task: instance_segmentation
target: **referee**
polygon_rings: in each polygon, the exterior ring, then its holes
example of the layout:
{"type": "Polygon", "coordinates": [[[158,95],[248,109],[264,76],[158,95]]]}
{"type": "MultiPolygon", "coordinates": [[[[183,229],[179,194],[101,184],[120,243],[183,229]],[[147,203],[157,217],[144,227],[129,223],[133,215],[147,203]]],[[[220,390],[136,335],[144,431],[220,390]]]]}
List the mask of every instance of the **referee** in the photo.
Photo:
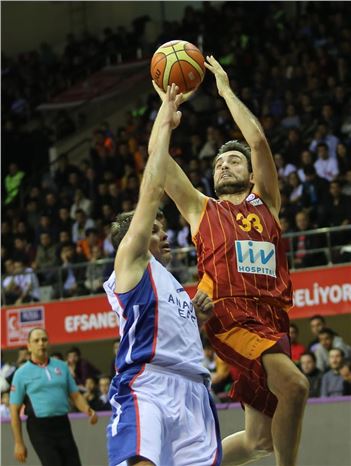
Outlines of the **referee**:
{"type": "Polygon", "coordinates": [[[48,336],[45,329],[35,328],[28,333],[28,347],[32,358],[15,372],[12,383],[10,397],[11,424],[15,441],[14,456],[19,462],[24,463],[27,457],[27,450],[23,440],[20,416],[21,405],[25,403],[25,413],[27,417],[27,431],[32,444],[43,466],[81,466],[78,450],[73,437],[69,420],[67,414],[69,410],[69,397],[80,412],[85,412],[89,416],[91,425],[97,423],[97,416],[80,393],[73,379],[65,362],[54,358],[48,358],[48,336]]]}

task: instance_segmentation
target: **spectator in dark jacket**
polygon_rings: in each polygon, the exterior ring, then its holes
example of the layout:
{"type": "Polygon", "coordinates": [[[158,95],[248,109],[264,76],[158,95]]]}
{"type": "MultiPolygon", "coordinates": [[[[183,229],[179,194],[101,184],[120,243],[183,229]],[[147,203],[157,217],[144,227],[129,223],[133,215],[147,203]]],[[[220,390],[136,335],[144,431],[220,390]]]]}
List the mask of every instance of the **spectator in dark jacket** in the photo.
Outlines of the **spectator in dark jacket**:
{"type": "Polygon", "coordinates": [[[303,211],[301,211],[296,214],[295,219],[297,230],[299,235],[295,237],[293,242],[294,246],[294,266],[297,268],[311,267],[326,264],[326,257],[324,252],[309,252],[311,250],[320,248],[324,246],[323,239],[320,235],[308,235],[304,233],[307,230],[313,229],[308,214],[303,211]]]}
{"type": "Polygon", "coordinates": [[[304,352],[300,357],[300,367],[302,372],[307,378],[310,384],[309,398],[320,397],[321,385],[323,374],[316,366],[316,358],[314,354],[310,352],[304,352]]]}
{"type": "Polygon", "coordinates": [[[350,396],[351,394],[351,360],[344,360],[342,365],[340,369],[340,374],[342,377],[344,381],[343,386],[343,395],[346,396],[350,396]]]}
{"type": "Polygon", "coordinates": [[[100,371],[93,366],[90,362],[82,358],[80,350],[78,347],[72,347],[67,351],[66,356],[66,360],[70,371],[72,375],[80,389],[80,390],[85,391],[85,384],[87,379],[91,378],[95,380],[100,375],[100,371]]]}

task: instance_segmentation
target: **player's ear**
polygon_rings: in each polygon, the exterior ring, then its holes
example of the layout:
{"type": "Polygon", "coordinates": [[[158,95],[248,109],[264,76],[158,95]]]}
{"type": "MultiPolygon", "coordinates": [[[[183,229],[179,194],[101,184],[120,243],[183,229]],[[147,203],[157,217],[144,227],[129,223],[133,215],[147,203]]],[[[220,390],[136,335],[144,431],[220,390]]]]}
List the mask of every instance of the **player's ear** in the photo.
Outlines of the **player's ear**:
{"type": "Polygon", "coordinates": [[[252,171],[249,176],[249,179],[250,183],[254,184],[254,175],[252,171]]]}

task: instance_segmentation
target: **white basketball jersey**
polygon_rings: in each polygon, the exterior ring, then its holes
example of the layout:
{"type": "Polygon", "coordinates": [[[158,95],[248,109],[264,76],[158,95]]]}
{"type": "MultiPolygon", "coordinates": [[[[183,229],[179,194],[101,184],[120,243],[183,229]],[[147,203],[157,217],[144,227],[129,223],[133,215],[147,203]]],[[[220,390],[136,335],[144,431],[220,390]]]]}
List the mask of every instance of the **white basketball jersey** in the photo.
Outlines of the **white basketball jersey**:
{"type": "Polygon", "coordinates": [[[116,369],[120,372],[136,365],[147,363],[153,363],[183,374],[199,374],[209,377],[209,372],[202,366],[203,352],[195,311],[189,296],[182,286],[165,267],[152,257],[140,281],[130,292],[114,294],[115,286],[115,276],[114,271],[104,285],[105,290],[112,308],[118,316],[121,341],[116,360],[116,369]]]}

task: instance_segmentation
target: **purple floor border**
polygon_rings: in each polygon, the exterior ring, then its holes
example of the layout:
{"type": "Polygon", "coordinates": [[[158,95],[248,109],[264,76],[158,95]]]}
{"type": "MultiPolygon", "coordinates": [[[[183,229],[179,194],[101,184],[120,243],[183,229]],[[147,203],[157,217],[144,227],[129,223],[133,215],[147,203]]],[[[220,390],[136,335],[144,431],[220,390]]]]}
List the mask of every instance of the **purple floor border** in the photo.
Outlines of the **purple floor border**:
{"type": "MultiPolygon", "coordinates": [[[[314,398],[308,399],[308,404],[328,404],[344,402],[351,402],[351,396],[338,396],[334,397],[314,398]]],[[[240,403],[222,403],[216,405],[217,410],[241,409],[240,403]]],[[[71,413],[69,415],[70,419],[83,419],[88,417],[84,414],[80,413],[71,413]]],[[[111,411],[101,411],[97,413],[99,417],[107,417],[111,416],[111,411]]],[[[1,423],[10,423],[10,419],[1,419],[1,423]]],[[[26,417],[21,417],[22,421],[26,419],[26,417]]]]}

